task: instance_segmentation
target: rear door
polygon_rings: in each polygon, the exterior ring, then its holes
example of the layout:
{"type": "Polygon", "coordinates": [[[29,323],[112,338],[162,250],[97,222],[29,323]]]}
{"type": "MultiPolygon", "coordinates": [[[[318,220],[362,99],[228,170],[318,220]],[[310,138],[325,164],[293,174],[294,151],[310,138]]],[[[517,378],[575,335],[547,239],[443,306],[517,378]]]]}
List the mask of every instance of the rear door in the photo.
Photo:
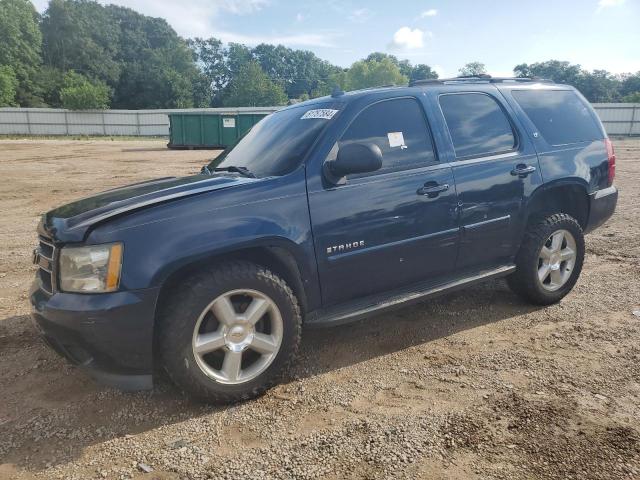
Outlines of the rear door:
{"type": "MultiPolygon", "coordinates": [[[[455,264],[458,234],[455,187],[450,165],[439,162],[434,150],[422,103],[412,96],[376,101],[341,116],[344,126],[327,160],[333,159],[340,147],[353,142],[375,142],[383,151],[383,165],[381,170],[369,174],[349,176],[343,185],[335,185],[309,181],[309,204],[324,307],[400,287],[428,279],[434,282],[451,273],[455,264]]],[[[317,164],[311,178],[322,177],[317,164]]]]}
{"type": "Polygon", "coordinates": [[[461,86],[453,92],[445,87],[428,88],[430,99],[439,112],[443,133],[443,151],[447,151],[451,161],[458,195],[458,207],[461,230],[461,239],[456,269],[461,273],[496,267],[511,262],[517,250],[524,223],[524,200],[541,182],[537,155],[529,139],[521,133],[523,129],[502,96],[493,85],[473,84],[461,86]]]}

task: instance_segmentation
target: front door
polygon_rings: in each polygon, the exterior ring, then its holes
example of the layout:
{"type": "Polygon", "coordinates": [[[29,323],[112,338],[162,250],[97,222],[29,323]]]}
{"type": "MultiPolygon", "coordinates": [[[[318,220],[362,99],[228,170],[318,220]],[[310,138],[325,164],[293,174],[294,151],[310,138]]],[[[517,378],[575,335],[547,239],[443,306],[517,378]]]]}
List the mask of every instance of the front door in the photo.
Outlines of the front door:
{"type": "Polygon", "coordinates": [[[434,151],[422,104],[413,97],[387,99],[368,105],[357,114],[332,150],[329,160],[335,155],[340,147],[353,142],[375,142],[383,152],[383,169],[369,174],[349,176],[345,184],[325,186],[309,192],[309,203],[324,306],[331,305],[427,280],[437,281],[451,272],[455,264],[458,236],[455,187],[451,167],[447,164],[440,164],[434,151]]]}

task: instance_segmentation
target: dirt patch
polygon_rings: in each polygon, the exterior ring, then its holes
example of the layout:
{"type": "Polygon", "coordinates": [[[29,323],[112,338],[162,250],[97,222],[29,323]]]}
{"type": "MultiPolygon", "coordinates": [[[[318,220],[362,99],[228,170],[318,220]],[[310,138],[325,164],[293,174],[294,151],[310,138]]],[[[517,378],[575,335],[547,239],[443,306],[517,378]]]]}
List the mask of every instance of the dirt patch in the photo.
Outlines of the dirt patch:
{"type": "Polygon", "coordinates": [[[0,252],[0,479],[65,478],[119,478],[161,479],[250,478],[601,479],[640,478],[640,318],[631,312],[640,309],[640,141],[616,141],[619,206],[614,218],[587,238],[587,255],[582,277],[573,292],[559,304],[541,309],[522,303],[500,280],[348,326],[304,333],[301,358],[289,380],[256,400],[229,407],[213,407],[190,402],[163,380],[154,391],[127,395],[95,384],[81,372],[69,366],[41,343],[29,320],[26,293],[34,273],[29,261],[39,214],[55,206],[108,188],[157,177],[195,173],[216,151],[167,151],[162,141],[29,141],[0,141],[0,239],[4,248],[0,252]]]}

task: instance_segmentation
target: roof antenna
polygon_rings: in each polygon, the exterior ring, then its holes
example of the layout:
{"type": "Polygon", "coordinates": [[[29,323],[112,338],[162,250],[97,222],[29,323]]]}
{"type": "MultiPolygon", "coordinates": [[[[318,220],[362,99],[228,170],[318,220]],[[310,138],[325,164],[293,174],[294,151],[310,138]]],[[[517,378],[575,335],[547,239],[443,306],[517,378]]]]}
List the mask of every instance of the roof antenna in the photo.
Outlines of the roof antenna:
{"type": "Polygon", "coordinates": [[[345,92],[341,90],[341,88],[337,85],[335,85],[332,91],[331,96],[332,97],[338,97],[344,95],[345,92]]]}

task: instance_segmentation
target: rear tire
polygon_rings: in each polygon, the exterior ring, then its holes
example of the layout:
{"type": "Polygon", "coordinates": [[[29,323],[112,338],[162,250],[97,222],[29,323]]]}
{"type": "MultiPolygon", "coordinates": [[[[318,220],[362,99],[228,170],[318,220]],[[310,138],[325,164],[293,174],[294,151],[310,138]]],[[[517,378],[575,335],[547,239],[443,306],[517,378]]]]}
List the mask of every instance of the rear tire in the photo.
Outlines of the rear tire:
{"type": "Polygon", "coordinates": [[[281,379],[295,358],[301,338],[301,317],[297,299],[284,281],[266,268],[249,262],[239,261],[222,265],[214,271],[198,273],[184,281],[163,307],[159,317],[159,347],[163,366],[174,383],[188,394],[208,402],[227,403],[250,399],[263,393],[281,379]]]}
{"type": "Polygon", "coordinates": [[[516,271],[507,278],[508,285],[516,293],[531,303],[539,305],[549,305],[559,301],[570,292],[578,280],[583,265],[585,248],[584,235],[580,226],[576,219],[565,213],[555,213],[546,216],[534,218],[528,225],[519,251],[516,257],[516,271]]]}

